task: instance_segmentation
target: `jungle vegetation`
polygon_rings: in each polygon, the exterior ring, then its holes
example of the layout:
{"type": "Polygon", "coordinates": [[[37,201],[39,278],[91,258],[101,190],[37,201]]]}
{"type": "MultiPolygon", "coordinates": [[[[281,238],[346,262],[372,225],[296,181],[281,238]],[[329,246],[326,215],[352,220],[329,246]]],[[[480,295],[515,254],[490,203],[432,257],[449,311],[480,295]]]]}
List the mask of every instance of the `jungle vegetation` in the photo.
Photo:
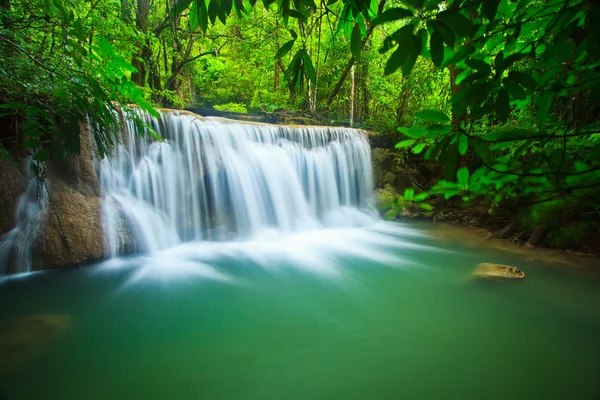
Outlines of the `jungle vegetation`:
{"type": "Polygon", "coordinates": [[[0,0],[0,157],[29,154],[38,173],[44,161],[78,151],[77,124],[87,118],[96,126],[95,139],[102,154],[109,153],[113,142],[110,128],[120,122],[115,113],[117,105],[136,104],[151,113],[154,107],[214,107],[221,110],[274,112],[279,109],[302,111],[325,123],[348,124],[377,132],[376,145],[395,149],[400,158],[408,154],[418,155],[440,173],[430,186],[409,190],[396,200],[400,206],[408,202],[429,210],[431,198],[460,199],[463,205],[483,204],[491,214],[504,207],[519,215],[525,230],[543,223],[554,227],[557,240],[579,241],[587,232],[598,231],[600,189],[600,0],[9,0],[0,0]]]}

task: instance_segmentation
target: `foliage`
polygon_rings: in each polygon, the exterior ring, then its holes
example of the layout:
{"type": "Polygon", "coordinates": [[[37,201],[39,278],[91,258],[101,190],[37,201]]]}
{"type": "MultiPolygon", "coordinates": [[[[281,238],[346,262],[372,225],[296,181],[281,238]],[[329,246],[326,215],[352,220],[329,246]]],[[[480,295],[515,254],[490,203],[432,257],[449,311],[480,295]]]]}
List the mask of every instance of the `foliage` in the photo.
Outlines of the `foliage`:
{"type": "Polygon", "coordinates": [[[233,112],[242,113],[247,113],[247,109],[245,105],[237,103],[228,103],[226,104],[213,106],[217,110],[233,112]]]}
{"type": "Polygon", "coordinates": [[[492,209],[501,206],[527,210],[533,224],[559,212],[593,211],[599,197],[600,167],[597,160],[600,153],[600,42],[600,3],[596,0],[354,0],[318,2],[311,0],[180,0],[165,2],[122,0],[95,1],[75,0],[13,0],[0,3],[0,113],[12,130],[0,137],[0,155],[19,149],[40,161],[78,151],[76,123],[88,117],[96,127],[96,143],[103,154],[111,149],[110,128],[119,122],[115,103],[135,103],[150,111],[152,105],[184,107],[194,105],[224,107],[241,111],[246,107],[272,112],[279,108],[302,110],[331,123],[351,123],[383,133],[373,143],[398,148],[443,169],[443,176],[427,188],[429,196],[458,197],[468,204],[483,203],[492,209]],[[537,213],[542,203],[551,211],[537,213]]]}

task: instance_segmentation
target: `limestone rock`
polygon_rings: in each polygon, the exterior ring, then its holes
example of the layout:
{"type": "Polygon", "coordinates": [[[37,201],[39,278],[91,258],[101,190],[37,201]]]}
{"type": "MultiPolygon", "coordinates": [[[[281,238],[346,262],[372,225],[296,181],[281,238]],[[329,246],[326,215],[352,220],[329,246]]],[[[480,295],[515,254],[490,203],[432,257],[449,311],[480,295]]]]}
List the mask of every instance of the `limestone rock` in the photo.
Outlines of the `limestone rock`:
{"type": "Polygon", "coordinates": [[[0,236],[11,230],[15,224],[16,210],[18,201],[20,196],[25,190],[27,178],[24,172],[11,160],[6,160],[0,159],[0,236]]]}
{"type": "Polygon", "coordinates": [[[94,196],[87,196],[75,190],[63,182],[54,180],[50,189],[50,200],[46,220],[39,238],[39,266],[44,269],[61,268],[103,259],[105,255],[105,247],[103,237],[103,230],[101,218],[101,198],[94,196]]]}
{"type": "Polygon", "coordinates": [[[0,322],[0,367],[0,371],[11,371],[20,368],[30,359],[40,352],[43,348],[46,345],[69,328],[71,320],[70,316],[62,314],[39,314],[13,320],[0,322]]]}
{"type": "Polygon", "coordinates": [[[521,271],[514,267],[499,264],[483,263],[478,264],[474,273],[474,276],[480,278],[487,278],[510,279],[521,279],[525,277],[525,273],[521,271]]]}

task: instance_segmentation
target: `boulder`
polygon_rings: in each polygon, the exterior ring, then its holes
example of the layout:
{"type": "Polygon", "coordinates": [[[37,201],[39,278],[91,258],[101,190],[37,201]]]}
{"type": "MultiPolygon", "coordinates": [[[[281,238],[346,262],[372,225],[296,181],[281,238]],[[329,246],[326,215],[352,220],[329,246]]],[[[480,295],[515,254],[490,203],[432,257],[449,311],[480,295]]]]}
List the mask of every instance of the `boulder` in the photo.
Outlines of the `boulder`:
{"type": "Polygon", "coordinates": [[[67,267],[100,260],[105,257],[105,250],[103,228],[101,218],[101,208],[102,202],[100,198],[95,196],[86,196],[60,180],[54,179],[51,183],[50,190],[49,207],[44,225],[39,235],[38,252],[34,267],[42,269],[47,269],[67,267]]]}
{"type": "Polygon", "coordinates": [[[19,198],[26,188],[27,177],[25,173],[15,161],[7,159],[0,159],[0,236],[11,230],[15,226],[16,220],[16,210],[19,198]]]}
{"type": "Polygon", "coordinates": [[[474,273],[474,276],[478,278],[491,279],[523,279],[525,276],[524,272],[521,271],[514,267],[509,266],[500,264],[484,263],[478,264],[474,273]]]}
{"type": "Polygon", "coordinates": [[[7,321],[0,322],[0,360],[0,371],[4,372],[18,369],[37,354],[54,339],[64,332],[69,328],[71,321],[71,317],[63,314],[37,314],[26,317],[7,321]]]}

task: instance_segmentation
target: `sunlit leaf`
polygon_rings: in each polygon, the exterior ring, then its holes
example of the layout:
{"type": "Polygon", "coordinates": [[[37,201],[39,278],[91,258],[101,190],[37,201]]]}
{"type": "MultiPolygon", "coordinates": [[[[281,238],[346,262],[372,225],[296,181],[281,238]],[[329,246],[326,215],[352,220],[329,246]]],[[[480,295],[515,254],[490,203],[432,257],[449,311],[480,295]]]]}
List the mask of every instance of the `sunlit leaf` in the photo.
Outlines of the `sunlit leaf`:
{"type": "Polygon", "coordinates": [[[416,113],[416,117],[421,119],[427,121],[442,123],[449,122],[450,118],[445,114],[439,111],[433,110],[424,110],[416,113]]]}

